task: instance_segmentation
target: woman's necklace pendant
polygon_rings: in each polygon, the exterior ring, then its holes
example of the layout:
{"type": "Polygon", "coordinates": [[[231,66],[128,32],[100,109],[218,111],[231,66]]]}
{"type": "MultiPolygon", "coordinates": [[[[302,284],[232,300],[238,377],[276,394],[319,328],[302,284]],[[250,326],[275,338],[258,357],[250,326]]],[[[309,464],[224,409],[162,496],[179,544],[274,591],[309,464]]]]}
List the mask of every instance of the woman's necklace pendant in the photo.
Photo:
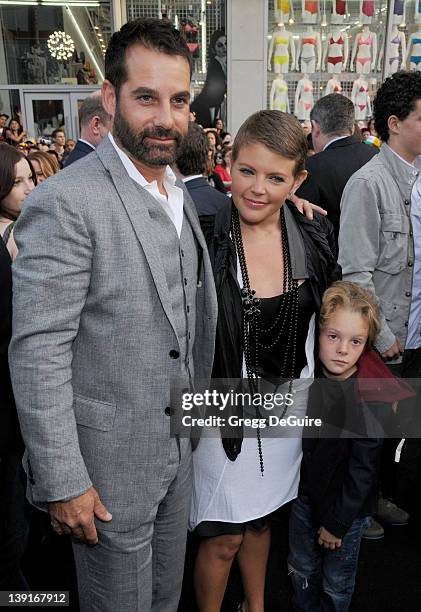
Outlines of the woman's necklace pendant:
{"type": "Polygon", "coordinates": [[[260,299],[255,297],[255,290],[247,288],[241,288],[241,294],[243,310],[245,318],[249,321],[252,320],[255,315],[260,315],[260,308],[259,310],[260,303],[260,299]]]}

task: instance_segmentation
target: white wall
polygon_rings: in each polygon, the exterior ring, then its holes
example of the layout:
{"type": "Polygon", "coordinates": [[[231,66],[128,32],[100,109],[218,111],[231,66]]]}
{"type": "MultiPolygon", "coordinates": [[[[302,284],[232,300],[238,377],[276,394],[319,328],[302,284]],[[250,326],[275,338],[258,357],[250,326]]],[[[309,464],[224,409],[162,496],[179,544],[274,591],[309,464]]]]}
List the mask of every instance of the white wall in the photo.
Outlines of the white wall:
{"type": "Polygon", "coordinates": [[[228,127],[234,135],[242,123],[249,115],[266,107],[266,93],[267,44],[267,0],[227,0],[227,19],[228,63],[227,67],[228,77],[228,127]]]}

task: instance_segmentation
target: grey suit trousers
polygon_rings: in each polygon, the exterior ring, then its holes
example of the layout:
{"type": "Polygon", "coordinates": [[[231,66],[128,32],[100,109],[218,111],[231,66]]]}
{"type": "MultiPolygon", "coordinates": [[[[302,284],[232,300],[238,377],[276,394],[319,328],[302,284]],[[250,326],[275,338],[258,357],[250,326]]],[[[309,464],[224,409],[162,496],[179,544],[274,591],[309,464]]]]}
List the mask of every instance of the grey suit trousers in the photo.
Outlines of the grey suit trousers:
{"type": "Polygon", "coordinates": [[[81,612],[176,612],[181,591],[192,480],[191,452],[190,441],[185,439],[180,441],[181,449],[180,454],[176,439],[171,439],[171,450],[167,467],[162,483],[161,498],[148,522],[139,525],[135,530],[127,532],[102,530],[97,521],[98,544],[93,547],[74,541],[73,548],[76,565],[81,612]]]}

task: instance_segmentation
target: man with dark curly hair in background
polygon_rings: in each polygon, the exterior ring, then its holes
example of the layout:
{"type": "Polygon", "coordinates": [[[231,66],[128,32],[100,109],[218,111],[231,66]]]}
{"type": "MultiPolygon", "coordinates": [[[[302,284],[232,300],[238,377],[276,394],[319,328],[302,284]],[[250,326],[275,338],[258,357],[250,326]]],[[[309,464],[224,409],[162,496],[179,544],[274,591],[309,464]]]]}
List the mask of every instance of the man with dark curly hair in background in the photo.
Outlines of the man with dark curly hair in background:
{"type": "MultiPolygon", "coordinates": [[[[407,378],[419,378],[421,374],[421,175],[421,72],[400,71],[387,79],[378,90],[374,103],[374,116],[376,129],[383,142],[380,153],[354,174],[347,184],[341,200],[341,219],[339,237],[339,262],[342,267],[344,281],[352,281],[375,292],[381,311],[381,331],[376,347],[393,372],[407,378]]],[[[385,440],[380,482],[383,497],[379,499],[378,517],[385,522],[396,525],[407,524],[409,515],[386,498],[397,496],[397,500],[412,512],[413,508],[408,508],[409,501],[419,475],[421,452],[420,440],[412,438],[405,440],[396,472],[396,483],[394,464],[396,449],[401,440],[385,440]]],[[[414,435],[414,421],[402,426],[401,438],[407,438],[409,430],[414,435]]],[[[375,524],[370,536],[382,537],[381,526],[375,524]]]]}

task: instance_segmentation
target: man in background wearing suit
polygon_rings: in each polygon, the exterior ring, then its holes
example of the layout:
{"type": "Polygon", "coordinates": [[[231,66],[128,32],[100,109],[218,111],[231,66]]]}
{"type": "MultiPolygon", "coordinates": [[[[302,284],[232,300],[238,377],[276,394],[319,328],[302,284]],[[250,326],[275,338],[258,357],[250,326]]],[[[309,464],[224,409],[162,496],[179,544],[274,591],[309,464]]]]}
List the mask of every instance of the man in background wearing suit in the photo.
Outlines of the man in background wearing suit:
{"type": "Polygon", "coordinates": [[[172,401],[172,382],[209,378],[212,368],[217,307],[211,266],[193,202],[170,168],[188,128],[190,91],[191,57],[182,35],[167,20],[143,19],[128,23],[112,36],[105,57],[105,79],[102,90],[104,108],[112,117],[112,131],[84,161],[82,181],[78,163],[43,183],[28,200],[14,232],[19,252],[14,268],[14,315],[10,360],[15,396],[27,452],[24,463],[28,476],[30,501],[48,509],[55,532],[72,534],[81,612],[176,612],[181,587],[191,484],[191,440],[170,436],[170,417],[177,408],[172,401]]]}
{"type": "Polygon", "coordinates": [[[73,150],[64,161],[64,167],[67,167],[75,161],[82,158],[95,150],[102,140],[107,134],[110,128],[110,122],[111,118],[104,108],[102,102],[101,91],[97,91],[84,99],[79,109],[80,136],[73,150]]]}
{"type": "Polygon", "coordinates": [[[206,171],[208,146],[206,135],[202,127],[195,123],[190,122],[187,136],[183,141],[176,160],[177,167],[185,185],[196,207],[197,212],[199,216],[210,215],[215,215],[220,208],[230,202],[229,198],[212,187],[204,175],[206,171]]]}
{"type": "Polygon", "coordinates": [[[334,227],[336,244],[338,240],[340,217],[340,203],[343,191],[350,177],[374,156],[378,152],[375,148],[360,142],[354,134],[355,111],[352,101],[340,94],[334,93],[323,97],[315,103],[310,115],[312,126],[312,139],[316,154],[308,158],[306,165],[308,177],[296,192],[297,196],[319,205],[327,210],[328,217],[334,227]]]}

